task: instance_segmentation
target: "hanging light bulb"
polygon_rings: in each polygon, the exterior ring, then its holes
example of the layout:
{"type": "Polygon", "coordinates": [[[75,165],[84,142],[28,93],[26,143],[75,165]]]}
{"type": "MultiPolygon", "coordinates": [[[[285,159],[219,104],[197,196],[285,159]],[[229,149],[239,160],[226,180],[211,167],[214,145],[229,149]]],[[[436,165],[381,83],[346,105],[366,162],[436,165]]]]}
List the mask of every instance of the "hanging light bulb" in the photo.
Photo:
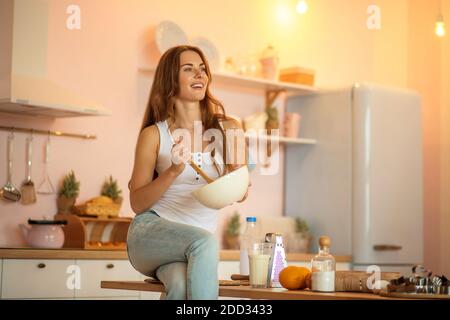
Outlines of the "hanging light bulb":
{"type": "Polygon", "coordinates": [[[306,1],[304,0],[300,0],[297,4],[296,9],[299,14],[305,14],[308,10],[308,5],[306,1]]]}
{"type": "Polygon", "coordinates": [[[444,37],[446,33],[445,26],[445,25],[442,14],[439,14],[437,19],[436,22],[435,27],[435,31],[436,35],[440,37],[444,37]]]}

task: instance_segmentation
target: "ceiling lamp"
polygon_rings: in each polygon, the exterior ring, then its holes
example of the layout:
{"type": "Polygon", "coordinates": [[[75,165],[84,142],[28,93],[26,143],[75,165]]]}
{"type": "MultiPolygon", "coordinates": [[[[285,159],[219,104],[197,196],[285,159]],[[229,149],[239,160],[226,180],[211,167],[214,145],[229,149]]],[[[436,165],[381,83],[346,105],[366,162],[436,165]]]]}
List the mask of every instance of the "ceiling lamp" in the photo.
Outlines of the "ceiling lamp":
{"type": "Polygon", "coordinates": [[[297,4],[296,9],[299,14],[305,14],[308,10],[308,5],[306,1],[304,0],[300,0],[297,4]]]}
{"type": "Polygon", "coordinates": [[[439,13],[436,20],[435,27],[435,32],[438,37],[444,37],[446,33],[444,19],[443,19],[441,2],[440,0],[439,5],[439,13]]]}

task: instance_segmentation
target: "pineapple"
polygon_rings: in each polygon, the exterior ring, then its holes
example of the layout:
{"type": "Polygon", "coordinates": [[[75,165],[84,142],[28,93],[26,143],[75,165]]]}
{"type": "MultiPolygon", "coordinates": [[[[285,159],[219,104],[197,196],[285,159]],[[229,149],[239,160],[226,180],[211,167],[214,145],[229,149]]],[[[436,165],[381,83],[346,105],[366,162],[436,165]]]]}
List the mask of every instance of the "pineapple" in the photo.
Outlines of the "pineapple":
{"type": "Polygon", "coordinates": [[[123,199],[122,199],[121,195],[122,191],[118,188],[117,180],[113,179],[112,175],[110,175],[109,179],[105,181],[102,187],[101,194],[103,196],[109,197],[110,198],[116,203],[121,203],[123,199]]]}

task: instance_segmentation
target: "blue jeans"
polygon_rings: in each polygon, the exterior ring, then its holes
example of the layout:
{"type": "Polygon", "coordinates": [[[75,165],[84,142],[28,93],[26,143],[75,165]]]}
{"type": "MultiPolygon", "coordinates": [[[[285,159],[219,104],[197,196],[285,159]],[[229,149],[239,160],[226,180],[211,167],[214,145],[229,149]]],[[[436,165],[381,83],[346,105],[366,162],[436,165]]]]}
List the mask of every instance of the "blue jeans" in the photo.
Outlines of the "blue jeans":
{"type": "Polygon", "coordinates": [[[173,222],[158,216],[154,211],[150,210],[135,217],[131,223],[128,231],[127,240],[128,257],[134,268],[142,274],[159,279],[165,285],[167,299],[178,300],[212,300],[218,298],[218,268],[219,254],[217,240],[213,234],[203,229],[189,225],[173,222]]]}

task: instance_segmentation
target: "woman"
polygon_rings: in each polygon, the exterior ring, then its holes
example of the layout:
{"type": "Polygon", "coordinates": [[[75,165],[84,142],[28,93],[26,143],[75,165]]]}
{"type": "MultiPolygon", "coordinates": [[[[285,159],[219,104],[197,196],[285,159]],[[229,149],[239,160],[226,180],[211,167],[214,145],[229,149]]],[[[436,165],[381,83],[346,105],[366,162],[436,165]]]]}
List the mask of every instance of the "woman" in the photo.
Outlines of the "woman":
{"type": "Polygon", "coordinates": [[[218,216],[217,211],[204,206],[191,196],[190,192],[207,183],[186,163],[191,160],[196,163],[213,179],[232,171],[240,166],[225,163],[227,148],[204,153],[208,141],[204,141],[195,149],[186,138],[175,138],[175,131],[182,129],[192,137],[194,133],[194,123],[200,124],[202,133],[209,129],[219,129],[225,142],[220,145],[226,147],[225,130],[241,128],[239,122],[226,118],[223,106],[209,92],[211,76],[207,62],[202,52],[198,48],[190,46],[177,46],[164,53],[157,67],[140,135],[137,142],[133,172],[129,185],[131,207],[137,215],[130,226],[127,242],[129,258],[135,269],[145,275],[157,278],[164,284],[168,299],[218,299],[218,245],[213,233],[216,229],[218,216]]]}

